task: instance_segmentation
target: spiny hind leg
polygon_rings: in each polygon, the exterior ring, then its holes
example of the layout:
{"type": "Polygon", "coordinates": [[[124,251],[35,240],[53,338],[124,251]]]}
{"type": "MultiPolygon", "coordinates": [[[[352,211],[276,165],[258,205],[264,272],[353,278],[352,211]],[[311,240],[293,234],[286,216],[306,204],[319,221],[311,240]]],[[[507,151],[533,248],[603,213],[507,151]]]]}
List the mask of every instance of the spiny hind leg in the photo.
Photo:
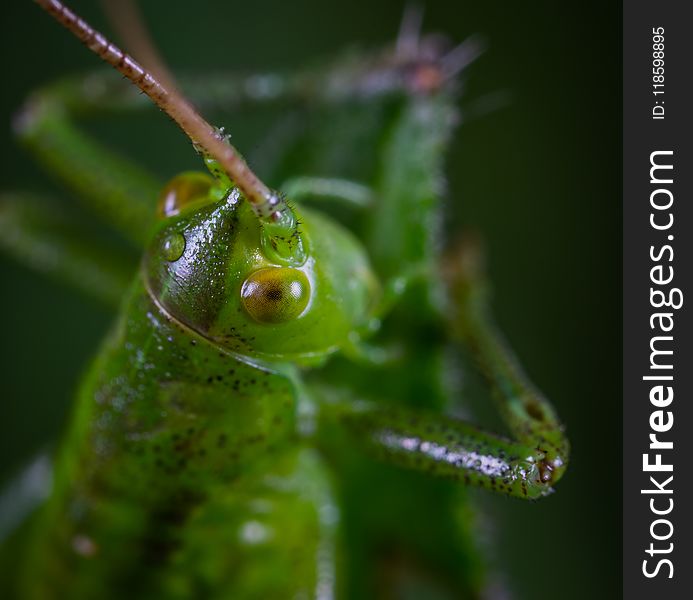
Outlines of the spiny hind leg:
{"type": "Polygon", "coordinates": [[[450,331],[471,353],[493,389],[500,415],[514,439],[483,431],[469,423],[436,413],[393,407],[392,403],[360,402],[353,398],[342,398],[338,391],[321,404],[322,426],[334,436],[347,435],[345,444],[359,444],[383,461],[403,468],[486,488],[504,494],[526,499],[534,499],[548,494],[566,470],[569,446],[563,427],[550,403],[531,382],[490,316],[488,285],[483,276],[478,249],[468,245],[453,256],[443,270],[448,280],[450,305],[450,331]]]}
{"type": "Polygon", "coordinates": [[[450,336],[461,342],[473,359],[490,386],[500,415],[514,438],[523,445],[537,450],[544,455],[540,465],[542,479],[555,482],[561,477],[565,470],[570,450],[570,445],[563,426],[552,403],[534,384],[523,369],[520,361],[495,323],[492,315],[490,283],[486,277],[483,252],[480,241],[471,236],[448,252],[442,269],[447,283],[449,300],[454,308],[449,314],[450,336]]]}

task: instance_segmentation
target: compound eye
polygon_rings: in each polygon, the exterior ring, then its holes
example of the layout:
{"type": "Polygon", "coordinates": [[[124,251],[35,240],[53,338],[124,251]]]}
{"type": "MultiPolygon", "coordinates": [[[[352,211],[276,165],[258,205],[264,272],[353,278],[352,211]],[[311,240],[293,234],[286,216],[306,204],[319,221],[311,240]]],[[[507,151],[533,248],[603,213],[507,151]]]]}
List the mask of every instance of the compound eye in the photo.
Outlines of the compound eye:
{"type": "Polygon", "coordinates": [[[186,172],[176,176],[168,182],[162,191],[159,197],[158,208],[159,217],[166,218],[177,215],[185,208],[190,205],[199,201],[207,200],[214,181],[211,177],[203,173],[195,172],[186,172]]]}
{"type": "Polygon", "coordinates": [[[243,284],[241,291],[241,297],[244,308],[253,319],[261,323],[281,323],[297,318],[303,313],[310,299],[310,283],[302,271],[290,268],[275,267],[258,270],[248,277],[243,284]]]}

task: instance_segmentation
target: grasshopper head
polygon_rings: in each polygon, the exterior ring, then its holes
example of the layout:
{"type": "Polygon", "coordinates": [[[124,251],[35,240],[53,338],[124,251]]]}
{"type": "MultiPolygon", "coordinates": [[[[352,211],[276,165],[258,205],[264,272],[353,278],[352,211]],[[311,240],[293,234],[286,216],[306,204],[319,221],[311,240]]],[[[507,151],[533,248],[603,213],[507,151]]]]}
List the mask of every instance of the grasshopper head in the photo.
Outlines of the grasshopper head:
{"type": "Polygon", "coordinates": [[[347,344],[350,334],[367,323],[378,288],[365,254],[358,241],[337,224],[314,213],[297,214],[304,257],[298,265],[296,261],[283,261],[268,247],[261,223],[236,189],[218,199],[211,180],[200,174],[185,174],[175,179],[164,191],[160,208],[162,219],[145,254],[144,275],[149,293],[169,315],[224,348],[243,355],[273,359],[310,360],[319,358],[347,344]]]}

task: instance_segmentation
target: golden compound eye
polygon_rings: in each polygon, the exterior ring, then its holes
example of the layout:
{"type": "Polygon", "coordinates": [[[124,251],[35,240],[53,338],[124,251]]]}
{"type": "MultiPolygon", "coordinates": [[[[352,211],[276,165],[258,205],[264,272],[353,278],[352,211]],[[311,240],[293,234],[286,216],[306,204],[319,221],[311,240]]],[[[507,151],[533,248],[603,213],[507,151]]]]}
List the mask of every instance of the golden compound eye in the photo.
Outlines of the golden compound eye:
{"type": "Polygon", "coordinates": [[[244,308],[252,318],[261,323],[280,323],[296,318],[302,314],[306,307],[310,298],[310,283],[303,272],[295,269],[275,267],[258,270],[248,277],[243,284],[241,291],[241,298],[244,308]]]}
{"type": "Polygon", "coordinates": [[[214,183],[212,178],[204,173],[192,172],[185,172],[174,177],[163,189],[159,197],[158,208],[158,216],[165,218],[176,215],[187,206],[199,201],[208,199],[210,189],[214,183]]]}

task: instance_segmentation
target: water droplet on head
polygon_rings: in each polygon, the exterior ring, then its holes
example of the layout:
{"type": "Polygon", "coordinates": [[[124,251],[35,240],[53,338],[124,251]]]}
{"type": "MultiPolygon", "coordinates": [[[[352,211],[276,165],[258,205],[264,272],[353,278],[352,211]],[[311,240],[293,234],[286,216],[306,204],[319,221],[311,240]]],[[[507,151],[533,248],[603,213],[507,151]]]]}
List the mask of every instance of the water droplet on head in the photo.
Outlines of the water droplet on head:
{"type": "Polygon", "coordinates": [[[184,253],[186,244],[185,237],[179,233],[173,233],[165,238],[162,245],[162,252],[165,259],[170,262],[178,260],[184,253]]]}

